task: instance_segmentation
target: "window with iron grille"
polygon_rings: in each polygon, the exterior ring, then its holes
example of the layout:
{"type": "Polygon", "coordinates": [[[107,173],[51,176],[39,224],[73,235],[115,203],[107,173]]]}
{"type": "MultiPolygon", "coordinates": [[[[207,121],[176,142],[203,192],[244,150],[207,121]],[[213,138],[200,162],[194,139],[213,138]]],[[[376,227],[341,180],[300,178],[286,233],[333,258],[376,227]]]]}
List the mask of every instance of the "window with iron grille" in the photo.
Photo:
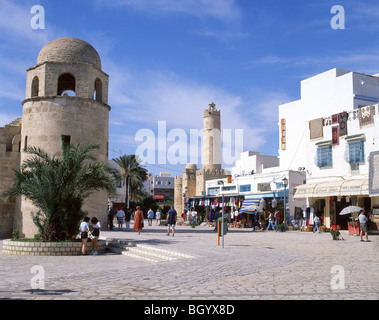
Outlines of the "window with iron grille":
{"type": "Polygon", "coordinates": [[[321,146],[323,147],[318,147],[317,152],[317,157],[316,162],[318,167],[329,167],[333,165],[332,156],[332,146],[321,146]]]}
{"type": "Polygon", "coordinates": [[[364,141],[362,140],[358,140],[356,141],[352,141],[348,142],[348,149],[349,159],[349,163],[352,164],[363,162],[364,162],[364,141]]]}

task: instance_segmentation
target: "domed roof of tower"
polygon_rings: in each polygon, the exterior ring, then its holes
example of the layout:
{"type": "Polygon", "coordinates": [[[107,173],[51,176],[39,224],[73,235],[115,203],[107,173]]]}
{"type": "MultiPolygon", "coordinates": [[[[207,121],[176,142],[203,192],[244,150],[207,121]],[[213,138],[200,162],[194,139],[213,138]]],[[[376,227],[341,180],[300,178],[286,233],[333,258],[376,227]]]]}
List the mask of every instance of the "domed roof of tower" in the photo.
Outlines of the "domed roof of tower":
{"type": "Polygon", "coordinates": [[[78,63],[91,64],[97,69],[101,70],[101,62],[100,57],[96,50],[88,43],[82,40],[76,38],[68,37],[63,38],[55,39],[43,47],[38,56],[37,60],[37,64],[41,64],[45,62],[53,62],[74,63],[78,63]]]}
{"type": "Polygon", "coordinates": [[[196,164],[192,163],[188,163],[185,168],[186,169],[193,169],[191,170],[197,169],[197,168],[196,164]]]}

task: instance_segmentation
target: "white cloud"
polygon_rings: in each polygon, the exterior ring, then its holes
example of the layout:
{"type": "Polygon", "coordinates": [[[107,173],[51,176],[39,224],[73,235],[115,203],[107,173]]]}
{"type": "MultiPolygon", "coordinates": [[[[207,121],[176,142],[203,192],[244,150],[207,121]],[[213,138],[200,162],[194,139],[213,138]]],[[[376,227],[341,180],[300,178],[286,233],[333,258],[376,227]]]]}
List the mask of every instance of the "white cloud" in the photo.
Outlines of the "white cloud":
{"type": "Polygon", "coordinates": [[[4,38],[6,41],[18,44],[26,41],[38,46],[46,44],[50,36],[50,32],[49,28],[42,30],[34,30],[31,26],[31,20],[34,16],[31,12],[32,5],[29,6],[16,4],[12,1],[8,0],[0,0],[0,27],[1,31],[0,38],[4,38]]]}

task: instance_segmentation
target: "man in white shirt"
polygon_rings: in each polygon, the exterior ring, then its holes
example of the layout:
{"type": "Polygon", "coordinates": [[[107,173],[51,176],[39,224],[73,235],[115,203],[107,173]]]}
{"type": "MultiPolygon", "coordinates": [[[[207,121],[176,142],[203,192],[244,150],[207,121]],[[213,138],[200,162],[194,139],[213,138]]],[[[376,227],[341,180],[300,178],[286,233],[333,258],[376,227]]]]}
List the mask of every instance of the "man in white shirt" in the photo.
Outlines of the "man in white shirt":
{"type": "Polygon", "coordinates": [[[154,217],[154,213],[152,209],[150,208],[148,211],[147,217],[148,219],[148,225],[151,226],[152,226],[152,221],[154,217]]]}
{"type": "Polygon", "coordinates": [[[197,213],[194,208],[191,208],[191,214],[193,226],[195,226],[196,221],[197,217],[197,213]]]}
{"type": "Polygon", "coordinates": [[[368,233],[367,222],[368,220],[363,210],[360,213],[360,215],[358,217],[360,225],[360,237],[362,242],[364,241],[363,238],[363,233],[365,233],[366,242],[370,242],[370,240],[368,240],[368,233]]]}
{"type": "Polygon", "coordinates": [[[118,210],[116,215],[118,224],[119,230],[122,230],[122,227],[125,216],[125,212],[121,209],[119,210],[118,210]]]}

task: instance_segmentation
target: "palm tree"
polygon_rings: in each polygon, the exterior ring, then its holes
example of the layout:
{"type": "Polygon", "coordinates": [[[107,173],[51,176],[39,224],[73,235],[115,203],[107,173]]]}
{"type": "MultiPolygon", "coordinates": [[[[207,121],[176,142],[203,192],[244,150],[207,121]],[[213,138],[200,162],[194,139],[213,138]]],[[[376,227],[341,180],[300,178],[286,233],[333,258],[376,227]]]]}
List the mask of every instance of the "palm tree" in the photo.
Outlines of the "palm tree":
{"type": "Polygon", "coordinates": [[[20,170],[15,170],[15,178],[13,186],[3,193],[3,197],[8,201],[17,196],[23,196],[31,200],[34,206],[38,208],[38,212],[32,214],[34,222],[39,230],[42,240],[53,241],[72,239],[77,233],[78,227],[80,222],[86,214],[82,209],[83,201],[96,191],[105,190],[110,194],[115,194],[115,184],[113,176],[109,174],[115,172],[106,164],[96,162],[91,152],[100,146],[92,144],[78,145],[65,144],[62,139],[61,143],[62,153],[61,157],[50,156],[40,148],[30,147],[25,151],[30,155],[22,164],[20,170]]]}
{"type": "Polygon", "coordinates": [[[137,192],[135,191],[142,188],[143,184],[147,177],[147,170],[141,166],[141,161],[137,155],[133,154],[129,155],[124,155],[117,158],[113,159],[123,171],[121,175],[121,179],[124,185],[126,186],[125,203],[126,208],[129,208],[130,191],[137,192]]]}

